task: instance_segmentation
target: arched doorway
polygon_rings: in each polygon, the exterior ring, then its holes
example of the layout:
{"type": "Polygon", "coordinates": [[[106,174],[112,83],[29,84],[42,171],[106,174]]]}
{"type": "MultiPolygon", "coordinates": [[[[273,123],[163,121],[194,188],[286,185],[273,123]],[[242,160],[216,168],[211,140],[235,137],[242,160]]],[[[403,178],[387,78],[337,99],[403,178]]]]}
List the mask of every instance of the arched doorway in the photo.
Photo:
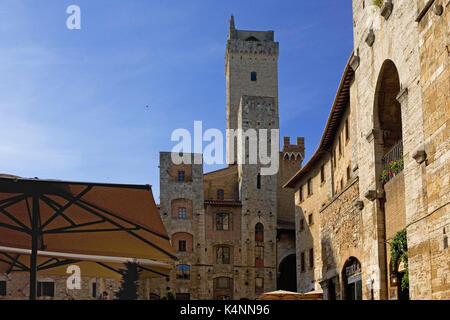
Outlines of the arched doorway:
{"type": "Polygon", "coordinates": [[[342,271],[343,289],[343,296],[345,300],[362,300],[362,280],[361,265],[358,259],[354,257],[350,257],[345,263],[342,271]]]}
{"type": "Polygon", "coordinates": [[[282,260],[279,267],[279,275],[277,283],[277,290],[283,290],[295,292],[297,291],[297,287],[296,264],[296,254],[291,254],[282,260]]]}

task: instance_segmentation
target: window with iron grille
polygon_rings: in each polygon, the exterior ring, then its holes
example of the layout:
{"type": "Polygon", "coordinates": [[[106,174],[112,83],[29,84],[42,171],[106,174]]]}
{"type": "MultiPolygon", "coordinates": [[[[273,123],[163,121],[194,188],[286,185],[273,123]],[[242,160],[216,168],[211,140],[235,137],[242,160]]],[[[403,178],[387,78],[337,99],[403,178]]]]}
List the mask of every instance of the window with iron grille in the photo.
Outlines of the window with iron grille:
{"type": "Polygon", "coordinates": [[[182,252],[186,252],[186,240],[179,240],[179,251],[182,252]]]}
{"type": "Polygon", "coordinates": [[[309,178],[307,183],[308,195],[312,195],[312,180],[313,179],[309,178]]]}
{"type": "Polygon", "coordinates": [[[54,297],[55,286],[54,282],[38,282],[37,285],[37,296],[40,297],[54,297]]]}
{"type": "Polygon", "coordinates": [[[177,268],[177,279],[185,280],[189,280],[190,278],[190,266],[188,265],[178,265],[177,268]]]}
{"type": "Polygon", "coordinates": [[[0,296],[6,296],[7,292],[7,285],[6,281],[0,281],[0,296]]]}
{"type": "Polygon", "coordinates": [[[301,254],[300,264],[300,268],[301,272],[305,272],[305,254],[303,251],[301,254]]]}
{"type": "Polygon", "coordinates": [[[181,182],[185,181],[185,171],[178,171],[178,181],[181,182]]]}

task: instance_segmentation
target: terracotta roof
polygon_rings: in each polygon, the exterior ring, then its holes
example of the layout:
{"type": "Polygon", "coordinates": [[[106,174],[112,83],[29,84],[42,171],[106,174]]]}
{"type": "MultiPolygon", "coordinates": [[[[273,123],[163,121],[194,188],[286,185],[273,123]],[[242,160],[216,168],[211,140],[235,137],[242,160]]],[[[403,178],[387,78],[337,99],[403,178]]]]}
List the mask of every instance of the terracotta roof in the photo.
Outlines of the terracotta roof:
{"type": "Polygon", "coordinates": [[[242,206],[242,204],[240,201],[232,200],[205,200],[204,203],[205,205],[220,206],[242,206]]]}
{"type": "Polygon", "coordinates": [[[333,141],[340,123],[347,107],[350,95],[349,91],[351,82],[354,76],[354,72],[350,65],[350,61],[352,60],[354,53],[352,52],[346,66],[335,98],[320,142],[318,148],[310,159],[283,187],[286,188],[294,188],[296,184],[301,177],[312,169],[314,164],[321,158],[321,156],[330,151],[329,148],[333,141]]]}

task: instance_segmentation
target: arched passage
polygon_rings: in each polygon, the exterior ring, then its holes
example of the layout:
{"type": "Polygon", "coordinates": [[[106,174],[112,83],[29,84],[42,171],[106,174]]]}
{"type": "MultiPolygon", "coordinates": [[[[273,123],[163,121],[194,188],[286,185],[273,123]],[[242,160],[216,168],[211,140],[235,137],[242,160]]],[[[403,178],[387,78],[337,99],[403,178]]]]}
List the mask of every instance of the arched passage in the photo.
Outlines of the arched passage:
{"type": "Polygon", "coordinates": [[[283,290],[295,292],[297,291],[296,260],[296,254],[291,254],[282,260],[279,266],[279,276],[277,280],[277,290],[283,290]]]}
{"type": "Polygon", "coordinates": [[[390,60],[386,60],[381,68],[378,80],[375,94],[374,117],[374,126],[378,134],[375,135],[375,150],[376,172],[379,182],[383,183],[390,180],[395,173],[403,168],[402,118],[401,105],[397,98],[401,89],[400,78],[396,65],[390,60]],[[391,168],[390,163],[396,163],[396,166],[391,168]],[[382,178],[383,173],[388,176],[382,178]]]}

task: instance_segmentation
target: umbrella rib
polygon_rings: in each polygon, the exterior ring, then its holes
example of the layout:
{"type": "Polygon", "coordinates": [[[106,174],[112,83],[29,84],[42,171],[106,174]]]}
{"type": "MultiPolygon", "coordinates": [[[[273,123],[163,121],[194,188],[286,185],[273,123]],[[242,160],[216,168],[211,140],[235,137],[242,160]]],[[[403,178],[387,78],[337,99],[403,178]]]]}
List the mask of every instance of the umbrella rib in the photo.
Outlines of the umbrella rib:
{"type": "Polygon", "coordinates": [[[128,231],[139,230],[135,228],[130,228],[116,229],[112,228],[106,229],[95,229],[75,230],[66,230],[71,227],[66,227],[68,228],[63,228],[50,230],[43,232],[46,234],[68,233],[83,233],[102,232],[111,232],[128,231]]]}
{"type": "Polygon", "coordinates": [[[119,216],[107,210],[100,208],[93,204],[84,200],[80,199],[80,202],[95,209],[111,216],[115,218],[136,226],[144,230],[153,234],[166,240],[169,240],[169,237],[166,236],[147,228],[143,226],[137,224],[129,220],[119,216]]]}
{"type": "MultiPolygon", "coordinates": [[[[47,197],[42,195],[40,198],[41,198],[41,200],[45,202],[51,209],[55,210],[55,212],[58,212],[63,206],[58,203],[55,201],[47,197]]],[[[55,214],[45,222],[43,226],[42,224],[42,228],[46,226],[52,221],[59,215],[63,217],[69,224],[74,225],[76,224],[67,216],[66,216],[63,212],[63,211],[58,214],[55,214]]]]}
{"type": "MultiPolygon", "coordinates": [[[[61,208],[51,217],[43,224],[42,228],[46,227],[50,222],[54,220],[57,216],[61,214],[64,216],[63,213],[66,210],[76,202],[84,195],[92,189],[92,187],[90,184],[88,187],[81,192],[76,196],[69,200],[69,201],[66,205],[61,208]]],[[[41,197],[51,200],[45,196],[43,196],[41,197]]]]}
{"type": "MultiPolygon", "coordinates": [[[[14,262],[14,258],[8,254],[4,252],[0,252],[2,254],[11,260],[9,261],[7,261],[3,259],[1,260],[8,263],[11,263],[13,260],[14,262]]],[[[25,265],[18,261],[16,261],[16,262],[12,264],[16,265],[18,267],[23,269],[24,270],[28,269],[27,268],[25,265]]]]}
{"type": "Polygon", "coordinates": [[[139,269],[140,268],[146,271],[154,273],[161,276],[168,277],[169,275],[161,273],[157,271],[151,269],[147,267],[144,267],[139,265],[139,269]]]}
{"type": "Polygon", "coordinates": [[[3,202],[1,206],[0,205],[0,210],[2,209],[6,209],[6,208],[19,202],[26,198],[26,197],[22,195],[17,197],[6,199],[8,201],[3,202]]]}
{"type": "Polygon", "coordinates": [[[117,270],[112,267],[109,266],[101,262],[96,262],[97,264],[106,268],[110,270],[120,274],[120,275],[124,274],[119,270],[117,270]]]}
{"type": "MultiPolygon", "coordinates": [[[[101,213],[94,210],[98,210],[114,216],[118,219],[123,220],[127,220],[117,216],[88,202],[87,205],[83,204],[87,201],[79,200],[80,201],[74,202],[74,204],[87,211],[99,217],[104,219],[108,222],[123,230],[125,228],[118,223],[107,217],[101,213]],[[92,206],[94,209],[88,207],[92,206]]],[[[177,259],[176,255],[173,255],[149,241],[131,231],[124,230],[126,232],[159,251],[163,253],[172,259],[177,259]]],[[[67,200],[70,200],[71,197],[72,196],[62,192],[59,195],[67,200]]],[[[148,229],[141,228],[148,231],[153,234],[157,234],[148,229]]],[[[140,227],[139,225],[130,222],[130,224],[140,227]]],[[[160,235],[158,235],[166,239],[169,237],[164,237],[160,235]]]]}
{"type": "Polygon", "coordinates": [[[4,209],[2,208],[0,208],[0,213],[2,213],[11,220],[13,221],[24,229],[29,231],[30,232],[32,231],[24,224],[19,220],[12,215],[4,209]]]}
{"type": "Polygon", "coordinates": [[[29,228],[25,229],[21,228],[17,226],[12,225],[3,223],[0,223],[0,227],[4,227],[5,228],[14,230],[25,233],[30,234],[31,234],[31,230],[27,229],[29,228]]]}
{"type": "Polygon", "coordinates": [[[23,194],[9,198],[1,200],[0,199],[0,204],[6,203],[10,201],[13,201],[17,199],[21,199],[25,197],[23,194]]]}
{"type": "Polygon", "coordinates": [[[73,260],[67,259],[69,260],[64,260],[58,261],[54,263],[47,266],[39,267],[38,266],[38,271],[40,271],[45,270],[62,266],[70,264],[72,264],[80,262],[80,260],[73,260]]]}
{"type": "Polygon", "coordinates": [[[28,215],[30,223],[31,226],[32,223],[32,214],[30,206],[28,201],[28,197],[25,197],[25,201],[27,208],[28,215]]]}
{"type": "MultiPolygon", "coordinates": [[[[149,241],[131,231],[129,231],[123,230],[125,231],[142,241],[147,244],[151,246],[168,256],[173,259],[177,259],[177,257],[173,255],[149,241]]],[[[90,208],[82,203],[78,202],[74,204],[80,207],[93,214],[105,219],[107,221],[115,226],[123,229],[123,227],[119,224],[99,213],[90,208]]]]}
{"type": "Polygon", "coordinates": [[[81,224],[64,227],[52,229],[44,231],[43,230],[43,234],[50,233],[58,233],[58,231],[61,231],[62,234],[65,230],[76,228],[77,228],[94,225],[96,224],[100,224],[105,222],[105,220],[97,220],[99,221],[95,221],[81,224]]]}

